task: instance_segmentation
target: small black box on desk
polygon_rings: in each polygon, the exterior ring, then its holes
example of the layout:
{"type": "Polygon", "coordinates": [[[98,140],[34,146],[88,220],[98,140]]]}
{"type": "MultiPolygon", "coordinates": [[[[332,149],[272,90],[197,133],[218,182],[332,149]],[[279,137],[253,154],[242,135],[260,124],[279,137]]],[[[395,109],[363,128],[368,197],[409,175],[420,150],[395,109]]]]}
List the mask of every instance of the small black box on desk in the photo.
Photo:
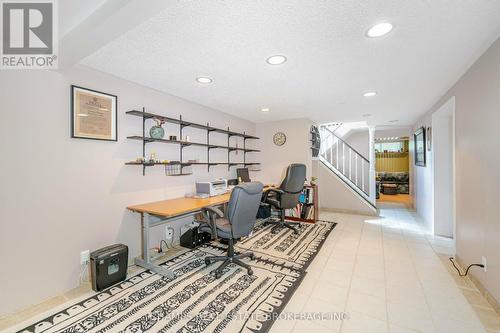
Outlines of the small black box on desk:
{"type": "Polygon", "coordinates": [[[92,289],[95,291],[101,291],[121,281],[125,280],[128,266],[128,246],[121,244],[115,244],[95,251],[90,254],[92,289]]]}

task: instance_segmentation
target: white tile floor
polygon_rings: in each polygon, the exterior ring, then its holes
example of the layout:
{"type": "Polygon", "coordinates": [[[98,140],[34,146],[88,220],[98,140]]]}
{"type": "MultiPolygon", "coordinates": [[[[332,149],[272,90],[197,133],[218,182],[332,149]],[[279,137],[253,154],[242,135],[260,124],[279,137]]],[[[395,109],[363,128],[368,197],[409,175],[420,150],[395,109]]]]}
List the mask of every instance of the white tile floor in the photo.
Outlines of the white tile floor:
{"type": "Polygon", "coordinates": [[[439,254],[453,253],[453,244],[448,240],[427,236],[426,231],[422,229],[413,213],[397,205],[385,205],[380,217],[371,217],[331,213],[323,213],[321,218],[339,222],[333,235],[331,235],[308,270],[307,276],[286,307],[285,312],[298,313],[328,312],[335,311],[349,313],[349,320],[278,320],[272,328],[271,332],[356,332],[438,332],[466,332],[477,333],[486,331],[481,321],[439,254]]]}

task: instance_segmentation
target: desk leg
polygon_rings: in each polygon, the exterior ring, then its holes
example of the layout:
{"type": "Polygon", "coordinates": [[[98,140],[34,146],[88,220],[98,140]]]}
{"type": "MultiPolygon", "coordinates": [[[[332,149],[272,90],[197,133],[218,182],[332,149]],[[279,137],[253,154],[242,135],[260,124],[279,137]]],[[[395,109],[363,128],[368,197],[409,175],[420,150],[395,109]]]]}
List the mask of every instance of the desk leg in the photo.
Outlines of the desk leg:
{"type": "Polygon", "coordinates": [[[142,241],[142,258],[148,265],[150,262],[150,252],[149,235],[150,229],[149,225],[150,221],[150,216],[148,213],[144,213],[143,215],[142,213],[142,241]]]}
{"type": "Polygon", "coordinates": [[[146,213],[141,214],[142,230],[142,258],[136,258],[135,261],[136,265],[150,270],[155,273],[172,279],[175,277],[173,271],[155,264],[151,263],[150,256],[149,234],[150,228],[150,215],[146,213]]]}

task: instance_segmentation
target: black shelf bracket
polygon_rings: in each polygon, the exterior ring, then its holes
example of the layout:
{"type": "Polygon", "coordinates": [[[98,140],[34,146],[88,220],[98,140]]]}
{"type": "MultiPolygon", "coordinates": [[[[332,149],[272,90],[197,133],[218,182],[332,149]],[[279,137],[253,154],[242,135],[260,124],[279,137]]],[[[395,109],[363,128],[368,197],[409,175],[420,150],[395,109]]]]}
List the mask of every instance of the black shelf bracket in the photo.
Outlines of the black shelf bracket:
{"type": "Polygon", "coordinates": [[[182,121],[182,116],[179,116],[180,122],[179,120],[179,124],[181,128],[181,129],[186,127],[191,126],[191,123],[182,121]]]}
{"type": "MultiPolygon", "coordinates": [[[[146,161],[146,142],[147,144],[145,137],[146,137],[145,132],[145,123],[147,118],[145,116],[145,107],[143,107],[142,110],[143,115],[142,122],[142,139],[143,137],[142,144],[142,155],[143,161],[146,161]]],[[[146,170],[146,166],[147,165],[143,164],[143,176],[145,176],[146,170]]]]}
{"type": "MultiPolygon", "coordinates": [[[[182,143],[180,145],[179,151],[180,149],[180,161],[181,165],[180,169],[182,175],[183,171],[183,149],[184,147],[182,143]]],[[[179,130],[179,141],[183,141],[182,132],[183,132],[182,119],[182,115],[180,115],[179,118],[180,123],[179,130]]]]}
{"type": "MultiPolygon", "coordinates": [[[[228,148],[227,156],[228,170],[229,172],[230,170],[231,165],[230,162],[230,149],[228,148]]],[[[230,138],[231,136],[230,129],[228,126],[227,130],[228,134],[227,141],[227,146],[230,147],[230,138]]]]}
{"type": "Polygon", "coordinates": [[[210,127],[208,121],[207,123],[207,131],[206,135],[207,139],[207,172],[211,171],[210,170],[210,148],[211,150],[210,141],[210,131],[211,133],[210,127]]]}

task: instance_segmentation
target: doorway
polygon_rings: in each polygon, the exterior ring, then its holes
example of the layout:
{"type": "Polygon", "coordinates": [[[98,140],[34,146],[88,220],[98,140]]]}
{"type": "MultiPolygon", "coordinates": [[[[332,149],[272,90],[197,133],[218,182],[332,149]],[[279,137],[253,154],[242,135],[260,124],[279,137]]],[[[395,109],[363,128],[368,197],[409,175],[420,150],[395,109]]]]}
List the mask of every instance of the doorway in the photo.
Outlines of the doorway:
{"type": "Polygon", "coordinates": [[[434,193],[433,216],[433,225],[434,235],[450,238],[454,238],[455,232],[455,149],[454,135],[455,127],[455,98],[453,97],[432,115],[432,122],[430,143],[433,157],[433,181],[434,193]]]}
{"type": "Polygon", "coordinates": [[[408,128],[404,128],[394,129],[377,130],[375,140],[376,174],[376,185],[377,189],[376,194],[377,200],[377,204],[396,204],[396,206],[403,206],[409,210],[411,207],[411,198],[409,194],[409,145],[408,128]]]}

